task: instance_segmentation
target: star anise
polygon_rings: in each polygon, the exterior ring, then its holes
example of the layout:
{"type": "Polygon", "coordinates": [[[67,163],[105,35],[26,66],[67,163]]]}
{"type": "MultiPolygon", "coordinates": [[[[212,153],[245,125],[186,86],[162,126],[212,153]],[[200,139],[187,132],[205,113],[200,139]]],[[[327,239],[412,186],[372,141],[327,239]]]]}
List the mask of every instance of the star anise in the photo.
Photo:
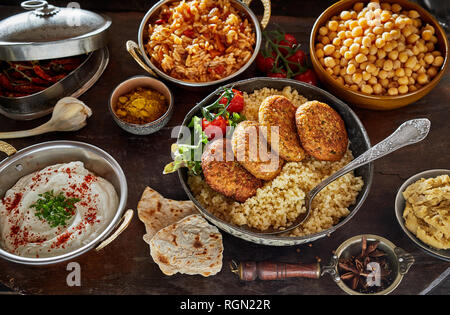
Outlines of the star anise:
{"type": "Polygon", "coordinates": [[[383,290],[386,286],[390,284],[391,280],[389,277],[391,273],[386,257],[387,255],[383,250],[378,249],[379,241],[367,242],[367,238],[363,235],[361,242],[361,253],[358,255],[345,258],[340,258],[338,264],[340,277],[351,289],[366,293],[383,290]],[[369,264],[374,261],[380,265],[380,273],[381,285],[377,287],[369,287],[367,279],[373,272],[369,264]]]}

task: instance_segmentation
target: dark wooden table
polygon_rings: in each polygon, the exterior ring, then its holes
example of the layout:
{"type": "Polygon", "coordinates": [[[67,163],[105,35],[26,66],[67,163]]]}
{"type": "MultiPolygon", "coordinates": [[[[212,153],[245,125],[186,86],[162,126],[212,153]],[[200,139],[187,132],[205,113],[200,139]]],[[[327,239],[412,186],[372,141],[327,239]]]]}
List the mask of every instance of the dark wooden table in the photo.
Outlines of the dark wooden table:
{"type": "MultiPolygon", "coordinates": [[[[393,294],[418,294],[424,290],[429,290],[429,285],[450,267],[450,263],[432,257],[417,248],[404,234],[396,222],[394,211],[394,196],[405,179],[423,170],[450,167],[449,107],[450,99],[450,75],[448,70],[442,81],[431,93],[416,103],[402,109],[386,112],[380,112],[353,108],[364,124],[373,145],[392,133],[402,122],[412,118],[427,117],[432,121],[431,132],[423,142],[402,149],[376,162],[372,189],[364,205],[350,222],[330,236],[306,245],[287,247],[272,247],[253,244],[224,233],[224,263],[222,271],[214,277],[190,276],[178,274],[170,277],[163,275],[150,256],[148,246],[142,239],[144,227],[136,215],[128,229],[113,243],[100,252],[92,251],[73,260],[81,265],[81,286],[69,287],[66,283],[68,262],[46,267],[28,267],[0,260],[0,282],[15,292],[30,294],[271,294],[344,294],[328,276],[318,280],[300,279],[281,281],[242,283],[228,269],[229,260],[272,260],[288,262],[313,262],[320,258],[325,265],[329,261],[333,250],[349,237],[364,233],[382,235],[415,256],[416,262],[393,294]]],[[[107,109],[107,100],[113,88],[125,79],[136,74],[145,74],[126,52],[124,43],[129,39],[136,40],[138,27],[144,12],[104,12],[112,18],[109,65],[100,80],[80,98],[95,112],[85,128],[78,132],[49,134],[31,138],[10,140],[11,144],[19,149],[41,142],[62,139],[86,142],[98,146],[111,154],[121,165],[127,177],[129,189],[128,208],[135,208],[146,185],[152,187],[168,198],[183,200],[187,198],[175,174],[162,176],[163,165],[170,161],[171,132],[173,127],[179,125],[190,108],[213,90],[194,92],[171,87],[175,97],[175,113],[168,125],[161,131],[149,136],[136,136],[126,133],[115,124],[107,109]]],[[[309,33],[316,18],[273,16],[272,21],[295,35],[304,45],[308,45],[309,33]]],[[[46,121],[49,117],[27,122],[14,121],[0,116],[1,131],[20,130],[34,127],[46,121]]],[[[432,292],[450,294],[448,280],[432,292]]],[[[7,16],[18,10],[10,7],[0,7],[1,17],[7,16]]],[[[242,78],[255,76],[257,72],[252,67],[242,78]]]]}

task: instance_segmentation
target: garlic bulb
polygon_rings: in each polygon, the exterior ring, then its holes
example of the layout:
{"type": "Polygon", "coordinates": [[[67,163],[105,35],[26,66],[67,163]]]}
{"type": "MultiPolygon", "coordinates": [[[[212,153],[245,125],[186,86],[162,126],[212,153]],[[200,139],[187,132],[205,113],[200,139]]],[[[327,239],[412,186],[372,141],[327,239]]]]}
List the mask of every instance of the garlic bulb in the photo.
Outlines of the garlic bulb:
{"type": "Polygon", "coordinates": [[[76,131],[82,128],[87,124],[86,120],[92,115],[92,110],[81,101],[75,98],[71,97],[65,97],[57,102],[54,108],[51,120],[46,124],[50,125],[56,131],[76,131]]]}
{"type": "Polygon", "coordinates": [[[65,97],[57,102],[53,110],[52,116],[50,120],[42,125],[33,129],[24,131],[8,132],[0,133],[0,139],[4,139],[28,137],[55,131],[76,131],[81,129],[87,124],[86,120],[92,115],[92,110],[81,101],[72,97],[65,97]]]}

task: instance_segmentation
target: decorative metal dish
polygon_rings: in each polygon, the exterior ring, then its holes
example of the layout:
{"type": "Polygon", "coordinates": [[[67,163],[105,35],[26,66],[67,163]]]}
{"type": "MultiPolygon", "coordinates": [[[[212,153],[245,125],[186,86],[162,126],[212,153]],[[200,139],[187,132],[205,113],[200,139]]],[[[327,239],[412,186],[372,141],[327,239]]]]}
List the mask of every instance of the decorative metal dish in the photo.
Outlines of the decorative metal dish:
{"type": "MultiPolygon", "coordinates": [[[[294,237],[274,235],[264,235],[232,224],[216,217],[204,208],[194,197],[187,183],[188,174],[186,168],[179,169],[178,172],[181,183],[190,200],[192,200],[200,212],[211,222],[226,232],[238,237],[255,243],[276,246],[287,246],[305,243],[313,241],[329,235],[337,229],[350,221],[363,204],[369,192],[371,186],[373,174],[373,164],[370,163],[355,170],[356,176],[361,176],[364,182],[364,185],[358,196],[355,204],[349,208],[350,214],[335,225],[328,229],[321,232],[305,236],[298,237],[294,237]]],[[[225,87],[231,87],[246,92],[250,93],[255,90],[266,87],[281,90],[286,86],[290,86],[309,100],[316,100],[327,103],[339,113],[346,125],[350,143],[350,148],[356,158],[371,147],[369,138],[364,127],[354,112],[344,103],[329,93],[317,87],[297,81],[287,79],[271,78],[252,78],[225,85],[225,87]]],[[[219,92],[223,88],[219,88],[208,96],[194,107],[186,116],[183,122],[183,126],[187,126],[194,115],[199,114],[200,108],[212,103],[216,99],[219,92]]],[[[181,134],[177,136],[180,138],[181,134]]]]}
{"type": "Polygon", "coordinates": [[[109,54],[106,46],[108,38],[108,31],[112,23],[109,17],[79,8],[74,2],[68,7],[57,7],[42,1],[25,1],[20,4],[26,12],[19,13],[0,21],[0,60],[7,62],[18,62],[27,61],[32,62],[78,56],[86,54],[86,59],[74,70],[52,85],[39,92],[25,96],[12,97],[0,96],[0,113],[10,118],[18,120],[28,120],[38,118],[50,113],[58,100],[66,96],[78,97],[93,85],[99,78],[108,64],[109,54]]]}
{"type": "Polygon", "coordinates": [[[256,42],[252,56],[242,68],[228,76],[219,80],[204,82],[190,82],[174,78],[165,73],[152,63],[144,47],[146,39],[148,36],[148,27],[149,21],[159,14],[161,6],[175,2],[175,0],[162,0],[157,3],[146,13],[141,22],[138,33],[138,44],[130,39],[126,44],[127,50],[138,64],[151,75],[157,78],[161,78],[182,87],[189,88],[196,88],[209,86],[219,84],[234,78],[244,72],[254,61],[259,51],[262,41],[262,31],[268,24],[271,14],[271,4],[270,0],[261,0],[264,7],[264,14],[260,23],[256,16],[249,7],[252,0],[230,0],[233,5],[244,15],[248,17],[249,21],[253,24],[256,35],[256,42]]]}
{"type": "Polygon", "coordinates": [[[403,217],[403,212],[405,208],[405,200],[403,196],[404,190],[410,185],[422,178],[432,178],[437,176],[446,174],[450,176],[450,170],[446,169],[435,169],[431,170],[428,170],[417,174],[411,177],[402,184],[397,193],[395,201],[395,214],[398,222],[400,226],[404,232],[414,243],[414,244],[427,253],[435,257],[446,261],[450,261],[450,249],[445,250],[441,249],[437,249],[430,246],[426,244],[417,238],[412,232],[407,229],[405,225],[405,221],[403,217]]]}
{"type": "Polygon", "coordinates": [[[2,180],[0,184],[0,197],[3,197],[7,190],[14,186],[18,180],[24,176],[44,168],[50,165],[79,161],[83,162],[86,168],[109,181],[114,187],[119,197],[119,203],[115,211],[115,215],[105,228],[93,240],[79,248],[67,253],[57,256],[42,258],[36,258],[22,257],[8,252],[0,248],[0,257],[13,262],[28,265],[48,265],[70,260],[94,248],[101,242],[100,247],[104,247],[117,237],[128,225],[132,217],[132,210],[128,210],[124,215],[128,192],[127,181],[122,169],[115,159],[106,152],[95,146],[81,142],[67,141],[52,141],[33,145],[16,152],[14,148],[4,142],[0,141],[0,152],[4,152],[10,156],[0,162],[0,176],[2,180]],[[113,233],[113,231],[122,221],[122,225],[113,233]]]}
{"type": "Polygon", "coordinates": [[[46,89],[42,91],[28,96],[18,97],[6,97],[0,96],[0,114],[12,119],[19,120],[30,120],[39,118],[51,113],[56,102],[60,99],[66,96],[78,97],[84,93],[96,83],[103,73],[107,66],[109,61],[109,52],[106,46],[89,54],[82,64],[78,68],[73,71],[66,77],[46,89]]]}

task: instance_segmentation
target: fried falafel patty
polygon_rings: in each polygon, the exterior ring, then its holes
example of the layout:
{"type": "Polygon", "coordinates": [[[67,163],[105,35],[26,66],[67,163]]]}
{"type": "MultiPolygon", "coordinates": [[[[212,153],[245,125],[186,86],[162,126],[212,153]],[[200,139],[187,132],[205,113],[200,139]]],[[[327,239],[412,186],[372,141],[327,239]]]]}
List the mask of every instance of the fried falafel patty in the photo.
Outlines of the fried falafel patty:
{"type": "Polygon", "coordinates": [[[277,95],[266,97],[261,104],[258,112],[260,125],[267,128],[261,128],[262,133],[269,143],[274,151],[278,152],[280,156],[287,161],[299,162],[305,158],[306,154],[301,146],[295,123],[295,119],[296,107],[285,96],[277,95]],[[279,134],[278,141],[271,139],[271,135],[273,127],[278,127],[279,134]]]}
{"type": "Polygon", "coordinates": [[[260,135],[259,123],[254,121],[243,121],[237,125],[233,133],[231,141],[234,154],[237,160],[244,168],[257,178],[264,180],[271,180],[277,176],[280,172],[284,161],[277,153],[272,151],[264,137],[260,135]]]}
{"type": "Polygon", "coordinates": [[[309,101],[298,107],[295,115],[295,119],[300,140],[303,147],[307,153],[319,160],[328,161],[338,161],[343,157],[347,149],[348,143],[348,136],[344,122],[338,113],[327,104],[316,101],[309,101]]]}
{"type": "Polygon", "coordinates": [[[207,145],[202,155],[202,168],[206,183],[214,190],[226,196],[234,199],[239,202],[243,202],[256,194],[257,189],[263,187],[263,181],[255,177],[236,161],[232,149],[231,140],[223,138],[215,141],[207,145]]]}

